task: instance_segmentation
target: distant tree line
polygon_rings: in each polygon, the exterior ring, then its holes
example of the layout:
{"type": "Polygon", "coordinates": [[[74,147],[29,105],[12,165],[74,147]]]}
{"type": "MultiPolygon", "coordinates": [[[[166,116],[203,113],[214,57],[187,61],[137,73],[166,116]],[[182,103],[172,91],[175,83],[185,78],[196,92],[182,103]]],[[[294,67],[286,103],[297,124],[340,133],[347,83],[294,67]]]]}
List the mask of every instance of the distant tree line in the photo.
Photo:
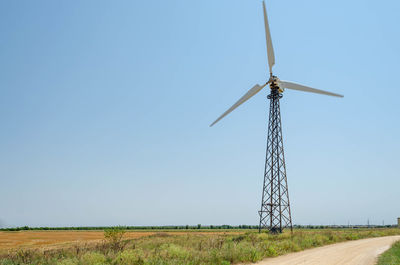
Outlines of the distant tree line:
{"type": "MultiPolygon", "coordinates": [[[[128,230],[196,230],[225,229],[223,230],[232,229],[258,229],[258,225],[240,225],[236,226],[228,225],[203,225],[199,224],[194,226],[193,225],[167,226],[117,226],[119,229],[128,230]]],[[[36,227],[22,226],[24,227],[4,228],[0,228],[0,231],[14,231],[37,230],[107,230],[116,226],[96,226],[72,227],[36,227]]],[[[369,225],[371,226],[363,225],[329,225],[331,226],[323,225],[294,225],[293,228],[300,229],[328,229],[336,228],[340,229],[349,228],[355,229],[360,228],[385,228],[398,227],[395,225],[384,225],[386,226],[378,225],[369,225]]]]}
{"type": "MultiPolygon", "coordinates": [[[[202,229],[200,230],[215,229],[258,229],[258,226],[254,225],[241,225],[237,226],[225,225],[209,225],[205,226],[200,224],[196,225],[189,225],[171,226],[173,225],[165,226],[118,226],[118,228],[126,230],[197,230],[202,229]]],[[[4,228],[0,228],[0,231],[14,231],[35,230],[104,230],[114,228],[110,226],[98,226],[68,227],[36,227],[22,226],[24,227],[4,228]]]]}

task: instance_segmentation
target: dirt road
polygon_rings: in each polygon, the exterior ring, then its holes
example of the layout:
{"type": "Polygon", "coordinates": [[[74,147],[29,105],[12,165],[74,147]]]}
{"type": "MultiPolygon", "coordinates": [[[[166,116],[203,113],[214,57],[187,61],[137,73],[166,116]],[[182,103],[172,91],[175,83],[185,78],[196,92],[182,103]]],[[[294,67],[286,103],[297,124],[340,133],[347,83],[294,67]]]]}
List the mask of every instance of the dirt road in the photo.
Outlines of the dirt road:
{"type": "Polygon", "coordinates": [[[336,265],[374,265],[377,257],[386,250],[396,241],[400,240],[400,236],[390,236],[388,237],[371,238],[353,241],[340,243],[321,247],[307,250],[301,252],[293,253],[278,257],[266,259],[256,264],[261,265],[336,265]]]}

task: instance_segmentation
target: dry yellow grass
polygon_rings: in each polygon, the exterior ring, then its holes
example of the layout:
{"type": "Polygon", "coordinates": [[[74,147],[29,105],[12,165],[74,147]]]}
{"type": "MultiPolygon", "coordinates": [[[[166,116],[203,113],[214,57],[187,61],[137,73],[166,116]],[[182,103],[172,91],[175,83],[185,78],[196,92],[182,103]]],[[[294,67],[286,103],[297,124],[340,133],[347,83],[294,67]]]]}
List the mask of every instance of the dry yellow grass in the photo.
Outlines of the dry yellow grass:
{"type": "MultiPolygon", "coordinates": [[[[13,249],[28,248],[55,248],[66,247],[72,244],[81,243],[91,243],[100,241],[104,239],[104,231],[74,231],[69,230],[67,231],[22,231],[10,232],[0,231],[0,251],[5,251],[13,249]]],[[[204,231],[200,232],[190,231],[182,231],[172,232],[168,231],[166,232],[162,232],[170,235],[183,235],[188,233],[195,234],[231,234],[242,233],[238,231],[204,231]]],[[[127,231],[123,239],[131,239],[153,235],[161,231],[127,231]]]]}

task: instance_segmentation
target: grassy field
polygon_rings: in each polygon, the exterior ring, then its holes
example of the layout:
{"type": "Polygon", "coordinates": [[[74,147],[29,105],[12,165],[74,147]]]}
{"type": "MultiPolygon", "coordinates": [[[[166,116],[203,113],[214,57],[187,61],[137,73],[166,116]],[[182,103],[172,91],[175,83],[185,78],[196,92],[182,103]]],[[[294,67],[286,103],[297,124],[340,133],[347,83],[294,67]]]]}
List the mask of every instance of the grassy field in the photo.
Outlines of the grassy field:
{"type": "Polygon", "coordinates": [[[400,265],[400,241],[398,242],[397,242],[388,250],[381,255],[378,260],[378,264],[376,265],[400,265]]]}
{"type": "MultiPolygon", "coordinates": [[[[99,241],[86,242],[86,241],[71,243],[60,248],[33,248],[10,250],[0,255],[0,265],[27,264],[69,265],[144,264],[232,264],[238,263],[255,262],[267,257],[272,257],[288,253],[343,241],[390,235],[400,235],[400,229],[336,229],[306,230],[294,230],[293,235],[289,232],[279,235],[273,235],[265,233],[260,234],[253,230],[217,233],[213,232],[159,232],[136,238],[127,239],[128,234],[124,234],[122,238],[118,238],[123,234],[108,235],[106,239],[99,241]]],[[[53,233],[52,230],[46,233],[53,233]]]]}

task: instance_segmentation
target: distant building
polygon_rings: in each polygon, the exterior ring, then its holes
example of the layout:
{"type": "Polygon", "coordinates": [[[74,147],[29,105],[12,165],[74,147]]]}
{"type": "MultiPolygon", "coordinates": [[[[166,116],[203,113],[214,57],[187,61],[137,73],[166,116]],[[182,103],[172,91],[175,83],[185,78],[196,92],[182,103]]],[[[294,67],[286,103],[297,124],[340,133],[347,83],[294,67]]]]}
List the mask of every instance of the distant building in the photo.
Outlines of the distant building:
{"type": "Polygon", "coordinates": [[[398,226],[400,229],[400,216],[398,219],[398,226]]]}

